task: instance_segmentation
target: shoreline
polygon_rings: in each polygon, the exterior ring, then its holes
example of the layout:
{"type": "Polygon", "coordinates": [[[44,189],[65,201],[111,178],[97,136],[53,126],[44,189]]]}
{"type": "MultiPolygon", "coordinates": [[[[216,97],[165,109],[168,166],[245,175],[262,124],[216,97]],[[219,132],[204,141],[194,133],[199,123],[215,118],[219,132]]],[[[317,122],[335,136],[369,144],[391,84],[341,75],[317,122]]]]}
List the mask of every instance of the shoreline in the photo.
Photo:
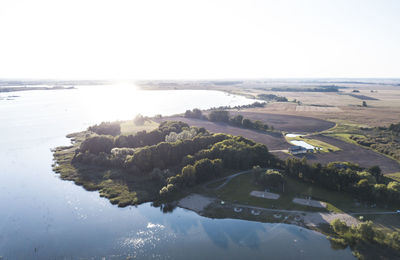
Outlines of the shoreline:
{"type": "MultiPolygon", "coordinates": [[[[311,228],[318,228],[319,225],[324,224],[328,224],[335,219],[339,219],[344,222],[349,226],[356,225],[360,223],[356,218],[347,213],[319,212],[314,212],[295,210],[274,209],[258,207],[234,203],[224,203],[222,204],[218,203],[219,199],[210,197],[195,193],[193,193],[181,199],[177,202],[178,207],[193,211],[201,216],[207,217],[207,211],[218,209],[231,209],[233,214],[235,208],[240,208],[241,210],[254,211],[260,211],[259,217],[265,217],[265,221],[261,222],[269,222],[265,215],[273,216],[282,213],[289,215],[285,217],[277,219],[278,220],[286,221],[290,224],[311,228]],[[288,219],[290,215],[295,217],[295,220],[288,219]]],[[[244,213],[242,217],[246,217],[244,213]]]]}

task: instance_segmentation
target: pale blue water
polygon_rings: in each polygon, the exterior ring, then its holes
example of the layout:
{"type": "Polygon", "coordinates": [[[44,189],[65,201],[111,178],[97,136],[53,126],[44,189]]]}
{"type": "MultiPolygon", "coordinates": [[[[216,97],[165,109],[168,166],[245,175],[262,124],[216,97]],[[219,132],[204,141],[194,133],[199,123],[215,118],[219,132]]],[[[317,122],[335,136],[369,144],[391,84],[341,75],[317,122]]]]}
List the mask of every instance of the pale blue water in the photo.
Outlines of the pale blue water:
{"type": "Polygon", "coordinates": [[[179,113],[194,107],[206,108],[215,106],[248,104],[254,102],[244,98],[211,91],[137,91],[124,87],[114,92],[112,87],[98,87],[93,86],[70,90],[46,91],[33,91],[9,93],[2,96],[15,95],[20,96],[12,100],[0,99],[0,255],[5,259],[125,259],[130,256],[136,259],[329,259],[354,259],[349,249],[339,251],[331,249],[329,241],[321,234],[291,225],[281,224],[267,224],[238,220],[217,220],[201,217],[193,212],[178,208],[171,213],[166,214],[148,204],[135,207],[119,208],[110,204],[107,200],[99,197],[98,192],[89,192],[71,182],[61,180],[51,169],[52,159],[51,148],[69,143],[65,135],[85,128],[89,125],[106,120],[125,119],[133,118],[138,112],[146,115],[179,113]]]}

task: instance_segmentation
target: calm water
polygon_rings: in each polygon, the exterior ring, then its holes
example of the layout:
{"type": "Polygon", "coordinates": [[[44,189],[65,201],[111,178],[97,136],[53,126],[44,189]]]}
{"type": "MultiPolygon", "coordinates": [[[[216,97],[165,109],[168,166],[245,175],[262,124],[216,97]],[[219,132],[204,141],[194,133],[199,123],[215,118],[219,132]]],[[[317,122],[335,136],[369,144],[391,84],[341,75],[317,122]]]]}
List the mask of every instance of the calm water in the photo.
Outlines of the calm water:
{"type": "Polygon", "coordinates": [[[104,87],[91,86],[70,90],[46,91],[32,91],[0,94],[0,107],[0,259],[125,259],[129,256],[139,259],[242,259],[248,257],[254,259],[353,259],[349,249],[336,251],[330,248],[330,244],[323,235],[291,225],[279,224],[266,224],[237,220],[215,220],[201,217],[192,212],[178,208],[171,213],[164,214],[158,209],[146,204],[136,207],[119,208],[110,204],[107,200],[99,197],[97,192],[89,192],[70,182],[60,180],[51,170],[52,158],[50,148],[70,143],[64,136],[68,133],[83,129],[92,124],[107,120],[124,119],[131,119],[138,113],[151,116],[160,113],[164,115],[179,113],[191,108],[204,108],[223,105],[236,105],[252,103],[252,100],[211,91],[138,91],[133,88],[112,86],[104,87]],[[12,100],[4,98],[12,95],[20,96],[12,100]]]}

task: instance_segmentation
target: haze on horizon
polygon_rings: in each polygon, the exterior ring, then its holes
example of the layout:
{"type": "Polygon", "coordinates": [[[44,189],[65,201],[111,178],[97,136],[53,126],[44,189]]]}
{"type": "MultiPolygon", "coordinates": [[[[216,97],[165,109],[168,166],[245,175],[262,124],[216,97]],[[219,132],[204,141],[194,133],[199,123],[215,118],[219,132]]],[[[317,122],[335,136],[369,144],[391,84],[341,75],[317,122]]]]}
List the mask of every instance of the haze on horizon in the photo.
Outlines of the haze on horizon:
{"type": "Polygon", "coordinates": [[[400,77],[400,25],[400,0],[358,0],[246,1],[192,1],[178,0],[168,1],[90,0],[86,1],[68,0],[53,1],[49,0],[26,1],[20,0],[2,0],[0,4],[0,78],[148,79],[255,78],[301,78],[308,77],[347,78],[400,77]]]}

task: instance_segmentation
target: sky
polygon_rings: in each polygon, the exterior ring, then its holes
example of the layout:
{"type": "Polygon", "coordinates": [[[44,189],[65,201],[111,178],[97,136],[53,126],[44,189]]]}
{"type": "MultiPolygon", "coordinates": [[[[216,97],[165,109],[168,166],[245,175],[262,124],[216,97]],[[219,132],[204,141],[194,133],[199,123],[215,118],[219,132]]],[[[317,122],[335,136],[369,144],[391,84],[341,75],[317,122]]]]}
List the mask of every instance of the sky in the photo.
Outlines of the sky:
{"type": "Polygon", "coordinates": [[[0,78],[63,79],[201,79],[256,78],[349,78],[400,77],[400,0],[281,0],[277,1],[235,0],[198,0],[140,0],[0,0],[0,78]]]}

